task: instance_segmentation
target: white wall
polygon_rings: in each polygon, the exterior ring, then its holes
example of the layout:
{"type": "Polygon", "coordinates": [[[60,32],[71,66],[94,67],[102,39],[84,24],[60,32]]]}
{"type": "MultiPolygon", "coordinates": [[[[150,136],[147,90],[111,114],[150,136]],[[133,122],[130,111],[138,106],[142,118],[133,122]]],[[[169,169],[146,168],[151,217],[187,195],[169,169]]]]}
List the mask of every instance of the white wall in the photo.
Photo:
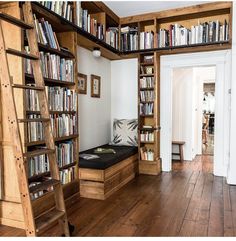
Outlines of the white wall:
{"type": "Polygon", "coordinates": [[[236,185],[236,150],[235,146],[236,140],[236,67],[235,69],[236,63],[236,2],[233,2],[233,17],[232,26],[233,30],[232,33],[232,60],[231,65],[232,70],[231,75],[232,73],[231,80],[232,78],[231,87],[231,113],[230,124],[231,122],[230,129],[230,160],[229,160],[227,181],[229,184],[233,184],[236,185]]]}
{"type": "Polygon", "coordinates": [[[99,145],[105,144],[110,141],[111,109],[111,61],[106,59],[102,57],[98,58],[94,58],[90,51],[78,46],[77,52],[78,56],[78,72],[82,73],[87,75],[87,95],[79,94],[79,122],[80,144],[80,151],[95,147],[99,145]],[[91,98],[91,81],[90,74],[101,76],[101,98],[91,98]]]}
{"type": "Polygon", "coordinates": [[[111,121],[112,123],[114,118],[121,118],[128,119],[137,118],[138,116],[137,101],[138,103],[138,85],[137,81],[138,75],[138,59],[129,59],[127,60],[121,60],[111,61],[111,121]]]}
{"type": "MultiPolygon", "coordinates": [[[[192,121],[193,115],[192,117],[193,85],[193,68],[176,68],[173,70],[172,97],[172,141],[185,141],[184,150],[184,160],[192,160],[192,129],[193,131],[192,121]]],[[[174,152],[178,152],[175,145],[173,148],[174,152]]]]}

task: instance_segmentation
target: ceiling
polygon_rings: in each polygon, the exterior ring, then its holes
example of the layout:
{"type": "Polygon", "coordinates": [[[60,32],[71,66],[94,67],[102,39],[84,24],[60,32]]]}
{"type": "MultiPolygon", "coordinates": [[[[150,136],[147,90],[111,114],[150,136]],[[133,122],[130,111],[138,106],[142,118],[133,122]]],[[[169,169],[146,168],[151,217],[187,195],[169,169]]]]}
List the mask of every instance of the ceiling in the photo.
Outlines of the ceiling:
{"type": "Polygon", "coordinates": [[[114,13],[120,17],[125,17],[135,15],[152,12],[156,12],[165,10],[169,9],[178,8],[186,6],[196,5],[199,4],[208,2],[210,1],[168,1],[164,0],[166,1],[104,1],[104,2],[114,13]]]}

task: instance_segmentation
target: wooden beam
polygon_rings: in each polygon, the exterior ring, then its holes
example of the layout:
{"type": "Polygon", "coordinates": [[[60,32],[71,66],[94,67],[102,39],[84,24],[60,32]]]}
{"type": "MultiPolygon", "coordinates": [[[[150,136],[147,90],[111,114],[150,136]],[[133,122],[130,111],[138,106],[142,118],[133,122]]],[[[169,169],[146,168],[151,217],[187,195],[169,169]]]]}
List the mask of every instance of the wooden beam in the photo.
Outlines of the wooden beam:
{"type": "Polygon", "coordinates": [[[166,18],[175,17],[187,14],[194,14],[199,13],[224,9],[231,9],[232,7],[232,2],[226,1],[228,2],[214,2],[210,3],[202,4],[186,7],[179,8],[168,10],[143,14],[131,16],[120,18],[120,24],[125,24],[150,20],[151,19],[161,19],[166,18]]]}
{"type": "Polygon", "coordinates": [[[120,19],[107,5],[100,1],[94,1],[94,4],[100,9],[104,12],[115,21],[115,22],[119,24],[120,23],[120,19]]]}

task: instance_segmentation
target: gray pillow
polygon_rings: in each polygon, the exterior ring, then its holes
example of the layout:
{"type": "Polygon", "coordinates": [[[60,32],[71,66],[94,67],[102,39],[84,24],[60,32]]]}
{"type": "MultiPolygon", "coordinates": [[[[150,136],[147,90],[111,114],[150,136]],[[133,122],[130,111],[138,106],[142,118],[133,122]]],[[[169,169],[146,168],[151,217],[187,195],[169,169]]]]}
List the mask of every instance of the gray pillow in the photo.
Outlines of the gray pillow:
{"type": "Polygon", "coordinates": [[[114,119],[113,124],[113,139],[111,143],[112,145],[125,146],[137,146],[138,144],[138,120],[136,119],[114,119]]]}

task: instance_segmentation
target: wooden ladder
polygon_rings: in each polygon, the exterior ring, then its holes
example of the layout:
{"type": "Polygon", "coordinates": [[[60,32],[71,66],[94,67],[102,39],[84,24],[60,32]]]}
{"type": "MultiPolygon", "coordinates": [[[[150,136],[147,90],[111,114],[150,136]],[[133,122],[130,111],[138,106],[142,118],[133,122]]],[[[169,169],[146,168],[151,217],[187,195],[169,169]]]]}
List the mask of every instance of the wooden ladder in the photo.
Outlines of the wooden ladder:
{"type": "Polygon", "coordinates": [[[47,229],[51,225],[56,222],[59,222],[61,230],[66,237],[70,235],[62,187],[60,180],[59,171],[56,159],[55,146],[52,130],[48,105],[46,95],[44,80],[41,68],[36,32],[34,25],[31,3],[25,1],[22,5],[24,21],[9,15],[0,12],[0,74],[1,92],[4,97],[2,103],[2,108],[5,108],[7,114],[9,130],[11,134],[14,147],[14,160],[16,167],[18,179],[21,200],[24,218],[26,233],[27,236],[36,236],[41,232],[47,229]],[[17,116],[16,105],[13,90],[15,88],[19,88],[24,90],[28,89],[37,90],[39,102],[41,118],[33,119],[18,119],[17,116]],[[46,147],[29,152],[23,153],[23,149],[19,126],[19,123],[27,123],[30,122],[42,122],[46,147]],[[9,66],[7,56],[9,54],[25,58],[31,60],[35,84],[34,86],[14,84],[10,75],[9,66]],[[31,53],[28,53],[12,49],[6,48],[3,32],[2,24],[2,20],[6,21],[14,25],[26,30],[27,37],[31,53]],[[27,172],[28,160],[35,156],[44,155],[44,154],[48,156],[51,179],[46,180],[35,186],[29,187],[28,177],[27,172]],[[55,198],[55,208],[35,218],[32,205],[31,194],[41,191],[48,193],[49,187],[52,191],[55,198]]]}

